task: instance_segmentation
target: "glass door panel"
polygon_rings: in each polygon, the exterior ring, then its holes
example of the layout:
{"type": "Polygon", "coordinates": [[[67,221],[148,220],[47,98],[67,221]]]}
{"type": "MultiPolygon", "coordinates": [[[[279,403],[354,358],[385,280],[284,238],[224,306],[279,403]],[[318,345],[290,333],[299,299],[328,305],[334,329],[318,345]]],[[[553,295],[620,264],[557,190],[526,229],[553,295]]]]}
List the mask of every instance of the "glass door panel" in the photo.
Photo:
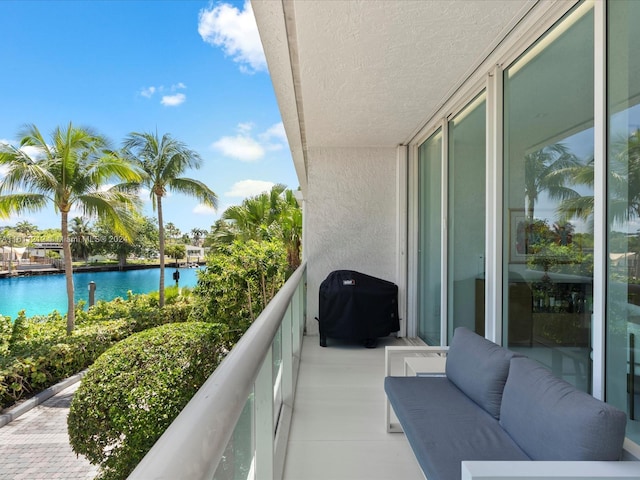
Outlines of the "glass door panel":
{"type": "Polygon", "coordinates": [[[504,174],[503,343],[511,349],[520,351],[551,369],[556,375],[587,391],[591,391],[591,316],[593,265],[593,205],[594,19],[592,2],[583,2],[571,11],[506,70],[504,76],[504,174]]]}
{"type": "Polygon", "coordinates": [[[606,400],[628,413],[627,436],[640,444],[640,220],[640,55],[640,30],[636,27],[640,22],[640,2],[624,0],[608,3],[608,135],[609,139],[607,164],[608,178],[607,208],[608,222],[608,254],[606,361],[606,400]]]}
{"type": "Polygon", "coordinates": [[[419,217],[418,276],[418,334],[428,345],[440,345],[441,321],[441,235],[442,228],[441,201],[442,189],[441,185],[442,171],[442,133],[439,129],[419,147],[418,157],[419,193],[419,202],[418,213],[419,217]]]}
{"type": "Polygon", "coordinates": [[[485,332],[484,315],[484,271],[486,208],[486,97],[483,92],[449,123],[448,150],[448,200],[449,204],[448,217],[448,338],[450,343],[455,327],[464,326],[484,336],[485,332]]]}

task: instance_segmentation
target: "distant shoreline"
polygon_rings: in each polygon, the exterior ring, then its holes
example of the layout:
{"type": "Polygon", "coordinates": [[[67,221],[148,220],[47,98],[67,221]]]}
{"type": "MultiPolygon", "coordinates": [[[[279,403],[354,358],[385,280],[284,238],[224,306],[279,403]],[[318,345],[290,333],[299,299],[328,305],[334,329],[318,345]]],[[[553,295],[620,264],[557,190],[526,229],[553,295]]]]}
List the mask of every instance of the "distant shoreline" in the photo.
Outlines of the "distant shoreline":
{"type": "MultiPolygon", "coordinates": [[[[119,271],[137,270],[159,268],[160,264],[129,264],[124,266],[114,265],[102,265],[94,266],[90,265],[73,267],[73,273],[94,272],[119,271]]],[[[64,270],[53,268],[34,268],[32,269],[25,269],[9,271],[0,271],[0,279],[7,278],[12,278],[28,276],[45,275],[60,275],[64,274],[64,270]]],[[[176,268],[176,262],[164,264],[166,268],[176,268]]],[[[185,268],[186,263],[179,264],[179,268],[185,268]]],[[[206,262],[190,262],[195,263],[201,266],[206,262]]]]}

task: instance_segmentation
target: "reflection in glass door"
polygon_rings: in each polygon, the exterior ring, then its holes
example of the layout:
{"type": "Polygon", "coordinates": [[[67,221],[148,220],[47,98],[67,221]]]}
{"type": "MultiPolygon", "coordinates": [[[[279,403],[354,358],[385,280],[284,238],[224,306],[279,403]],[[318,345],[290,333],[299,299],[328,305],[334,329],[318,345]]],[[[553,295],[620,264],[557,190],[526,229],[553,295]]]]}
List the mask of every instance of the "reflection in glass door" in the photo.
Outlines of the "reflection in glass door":
{"type": "Polygon", "coordinates": [[[640,30],[636,27],[640,22],[640,2],[627,0],[608,2],[608,131],[608,192],[607,196],[608,236],[608,258],[606,360],[606,401],[628,413],[627,436],[635,442],[640,442],[640,55],[640,30]]]}
{"type": "Polygon", "coordinates": [[[486,205],[486,97],[484,93],[474,100],[460,113],[449,122],[448,149],[448,276],[448,338],[450,343],[455,327],[464,326],[484,336],[485,332],[484,303],[485,281],[484,276],[486,205]]]}
{"type": "Polygon", "coordinates": [[[504,180],[503,343],[507,346],[537,360],[559,376],[586,391],[591,391],[591,324],[593,264],[593,205],[594,19],[592,2],[583,2],[570,12],[504,72],[504,180]]]}
{"type": "Polygon", "coordinates": [[[441,323],[441,239],[442,223],[441,219],[442,133],[438,130],[420,146],[418,151],[419,199],[418,213],[419,217],[418,262],[418,334],[428,345],[440,345],[441,323]]]}

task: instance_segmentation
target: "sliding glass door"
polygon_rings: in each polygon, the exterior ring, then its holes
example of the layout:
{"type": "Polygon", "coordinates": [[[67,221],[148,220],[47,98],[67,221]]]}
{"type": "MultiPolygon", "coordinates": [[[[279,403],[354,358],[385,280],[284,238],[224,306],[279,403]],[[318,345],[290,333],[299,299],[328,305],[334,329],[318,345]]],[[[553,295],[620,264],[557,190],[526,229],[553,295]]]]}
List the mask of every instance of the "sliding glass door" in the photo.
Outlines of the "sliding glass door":
{"type": "Polygon", "coordinates": [[[450,343],[455,327],[464,326],[484,336],[485,332],[484,305],[485,280],[484,275],[486,208],[486,95],[482,93],[448,123],[448,263],[448,339],[450,343]]]}
{"type": "Polygon", "coordinates": [[[442,179],[442,133],[440,129],[420,145],[418,153],[419,197],[418,213],[419,217],[418,262],[418,336],[431,345],[440,345],[441,336],[441,296],[442,292],[441,277],[441,265],[442,203],[441,199],[442,191],[441,183],[442,179]]]}
{"type": "Polygon", "coordinates": [[[593,265],[594,41],[593,3],[587,2],[579,5],[524,53],[504,72],[504,131],[503,316],[503,343],[511,349],[521,351],[549,368],[558,376],[586,391],[591,390],[591,324],[593,285],[593,265]]]}
{"type": "Polygon", "coordinates": [[[608,136],[609,140],[607,169],[608,173],[607,215],[608,219],[608,259],[606,353],[606,400],[628,413],[627,437],[640,443],[640,91],[640,31],[637,27],[640,23],[640,1],[618,0],[608,4],[608,136]]]}

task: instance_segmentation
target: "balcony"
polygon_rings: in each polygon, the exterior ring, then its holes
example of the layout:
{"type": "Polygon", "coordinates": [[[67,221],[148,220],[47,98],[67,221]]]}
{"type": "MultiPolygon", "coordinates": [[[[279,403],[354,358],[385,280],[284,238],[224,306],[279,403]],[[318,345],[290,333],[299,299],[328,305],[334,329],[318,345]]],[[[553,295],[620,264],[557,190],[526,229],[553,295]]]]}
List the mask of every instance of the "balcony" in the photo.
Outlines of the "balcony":
{"type": "Polygon", "coordinates": [[[260,479],[310,480],[315,479],[347,480],[400,478],[404,480],[423,479],[422,474],[403,435],[388,434],[385,427],[384,362],[384,346],[404,344],[403,340],[390,337],[382,339],[375,350],[344,343],[331,343],[328,348],[320,348],[317,337],[304,337],[306,268],[305,264],[298,269],[134,471],[129,479],[260,479]]]}
{"type": "Polygon", "coordinates": [[[385,395],[382,387],[384,375],[384,345],[403,345],[402,339],[382,338],[376,349],[366,349],[361,346],[330,342],[328,348],[319,347],[318,337],[304,337],[296,396],[284,470],[283,480],[354,480],[399,478],[405,480],[419,480],[424,478],[404,435],[387,433],[384,422],[385,395]]]}
{"type": "MultiPolygon", "coordinates": [[[[385,414],[383,378],[388,367],[392,375],[399,375],[407,367],[401,360],[415,348],[396,349],[406,354],[393,356],[389,365],[385,365],[385,347],[408,345],[411,341],[390,336],[379,340],[378,348],[366,350],[363,346],[332,341],[327,349],[320,347],[318,337],[304,335],[306,295],[306,264],[303,264],[290,278],[220,365],[128,478],[134,480],[205,480],[347,480],[399,478],[403,480],[420,480],[424,477],[403,434],[387,433],[388,419],[385,414]]],[[[638,478],[634,462],[468,462],[469,474],[463,478],[494,480],[505,478],[537,479],[638,478]]],[[[626,460],[636,460],[635,446],[625,441],[626,460]]]]}

